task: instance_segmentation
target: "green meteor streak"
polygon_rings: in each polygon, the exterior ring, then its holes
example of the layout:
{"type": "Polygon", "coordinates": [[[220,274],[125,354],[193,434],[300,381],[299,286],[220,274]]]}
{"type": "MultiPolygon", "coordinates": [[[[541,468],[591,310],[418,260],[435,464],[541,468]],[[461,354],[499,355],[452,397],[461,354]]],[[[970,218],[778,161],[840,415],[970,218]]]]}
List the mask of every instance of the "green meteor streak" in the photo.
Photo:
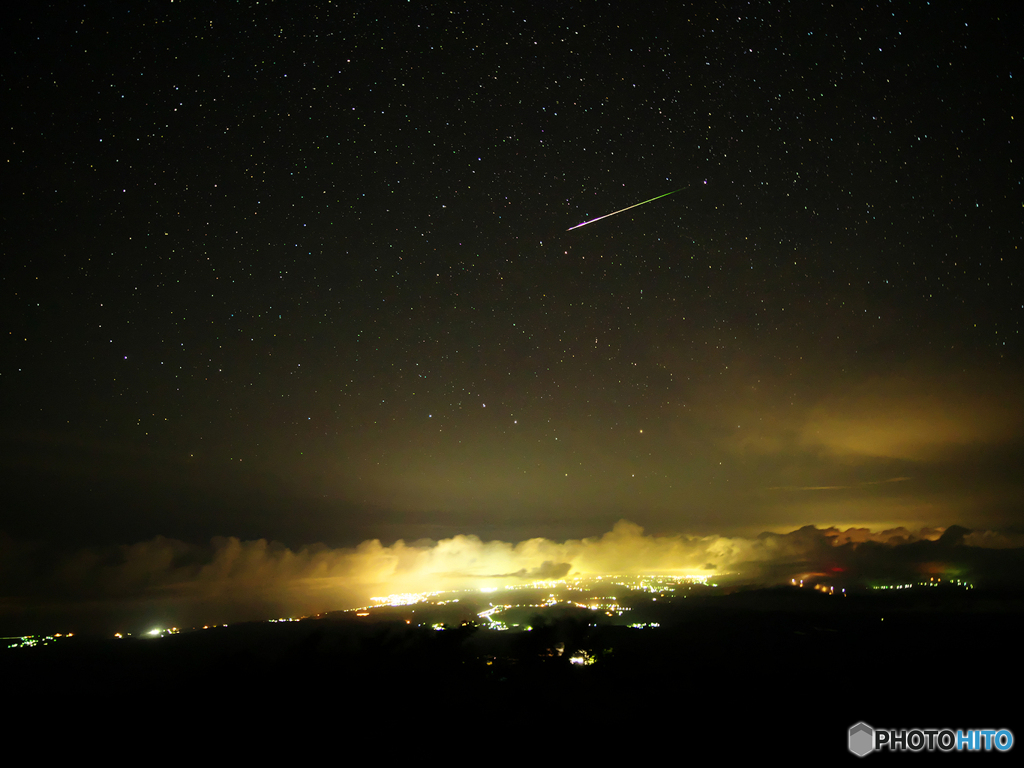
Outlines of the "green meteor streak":
{"type": "Polygon", "coordinates": [[[569,231],[631,209],[654,201],[670,195],[682,190],[684,188],[680,188],[673,191],[627,207],[616,211],[581,223],[569,228],[565,231],[569,231]]]}

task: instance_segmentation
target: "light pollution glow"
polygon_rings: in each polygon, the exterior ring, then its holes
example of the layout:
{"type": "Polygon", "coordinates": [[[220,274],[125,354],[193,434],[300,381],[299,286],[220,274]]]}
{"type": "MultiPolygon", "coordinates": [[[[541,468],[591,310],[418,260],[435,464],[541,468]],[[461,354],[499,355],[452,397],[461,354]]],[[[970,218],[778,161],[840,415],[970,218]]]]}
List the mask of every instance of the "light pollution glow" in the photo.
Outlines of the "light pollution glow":
{"type": "MultiPolygon", "coordinates": [[[[162,537],[109,551],[82,550],[33,582],[35,593],[6,584],[7,599],[1,618],[6,620],[30,614],[18,608],[46,593],[51,610],[63,604],[66,608],[144,611],[181,625],[263,618],[269,615],[305,615],[369,604],[374,595],[500,587],[511,583],[607,574],[671,573],[683,577],[707,577],[727,573],[755,584],[787,583],[794,574],[843,571],[835,563],[850,563],[858,546],[875,545],[874,556],[912,541],[936,541],[941,529],[870,531],[866,529],[820,529],[809,526],[786,534],[765,533],[752,538],[716,536],[650,535],[633,523],[621,521],[603,536],[559,542],[539,537],[515,543],[482,540],[472,535],[461,535],[439,541],[396,542],[388,547],[373,539],[352,548],[331,548],[318,544],[296,550],[264,540],[242,541],[235,538],[215,538],[209,551],[162,537]]],[[[967,535],[963,542],[976,552],[1019,546],[1018,542],[990,531],[967,535]]]]}

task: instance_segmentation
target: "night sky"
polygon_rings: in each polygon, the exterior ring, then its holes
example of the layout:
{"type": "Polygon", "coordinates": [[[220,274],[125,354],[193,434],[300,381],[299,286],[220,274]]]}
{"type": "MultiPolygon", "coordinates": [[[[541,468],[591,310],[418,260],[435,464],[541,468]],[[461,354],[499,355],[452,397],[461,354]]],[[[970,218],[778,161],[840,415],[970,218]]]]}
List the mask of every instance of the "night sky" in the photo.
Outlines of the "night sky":
{"type": "Polygon", "coordinates": [[[417,2],[23,4],[2,31],[4,125],[0,469],[3,540],[76,549],[167,539],[201,544],[216,536],[330,547],[473,534],[486,541],[599,536],[624,518],[654,534],[751,536],[811,526],[1021,532],[1024,453],[1022,338],[1021,19],[1011,4],[743,2],[713,3],[441,3],[417,2]],[[674,194],[576,229],[571,226],[676,190],[674,194]]]}

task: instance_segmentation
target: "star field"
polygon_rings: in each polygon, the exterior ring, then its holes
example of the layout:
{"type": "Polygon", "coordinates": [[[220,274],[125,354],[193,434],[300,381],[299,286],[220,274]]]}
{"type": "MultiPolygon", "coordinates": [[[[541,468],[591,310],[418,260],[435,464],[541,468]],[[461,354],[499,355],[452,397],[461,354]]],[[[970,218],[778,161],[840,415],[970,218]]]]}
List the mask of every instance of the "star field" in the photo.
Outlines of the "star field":
{"type": "Polygon", "coordinates": [[[873,3],[861,6],[777,2],[665,4],[281,3],[200,4],[176,1],[25,9],[3,36],[6,119],[0,377],[4,408],[3,467],[13,505],[0,519],[8,533],[122,541],[151,536],[259,535],[297,543],[443,535],[580,535],[624,516],[667,531],[757,530],[807,524],[1020,525],[1021,369],[1021,185],[1019,145],[1020,16],[1001,4],[873,3]],[[675,194],[569,233],[567,227],[679,188],[675,194]]]}

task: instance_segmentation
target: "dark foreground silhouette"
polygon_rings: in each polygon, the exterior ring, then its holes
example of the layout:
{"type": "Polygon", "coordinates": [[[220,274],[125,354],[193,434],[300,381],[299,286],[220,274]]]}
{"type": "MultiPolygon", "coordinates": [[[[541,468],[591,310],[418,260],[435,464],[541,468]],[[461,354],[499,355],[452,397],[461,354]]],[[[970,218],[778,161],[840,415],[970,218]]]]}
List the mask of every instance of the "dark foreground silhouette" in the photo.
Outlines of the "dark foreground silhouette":
{"type": "Polygon", "coordinates": [[[444,630],[349,614],[283,624],[251,623],[154,639],[72,639],[41,648],[2,651],[6,700],[24,710],[46,711],[80,724],[100,718],[124,727],[229,729],[253,727],[281,736],[328,728],[335,738],[377,741],[397,732],[442,740],[438,743],[524,744],[539,732],[549,732],[578,749],[667,747],[675,755],[759,752],[765,749],[847,758],[845,730],[860,720],[878,727],[1009,728],[1022,737],[1019,709],[1005,702],[1021,684],[1022,614],[1018,595],[931,596],[927,599],[869,596],[841,600],[799,590],[759,590],[665,606],[656,615],[659,627],[642,629],[596,623],[590,610],[567,610],[534,616],[532,631],[496,631],[452,620],[444,630]]]}

